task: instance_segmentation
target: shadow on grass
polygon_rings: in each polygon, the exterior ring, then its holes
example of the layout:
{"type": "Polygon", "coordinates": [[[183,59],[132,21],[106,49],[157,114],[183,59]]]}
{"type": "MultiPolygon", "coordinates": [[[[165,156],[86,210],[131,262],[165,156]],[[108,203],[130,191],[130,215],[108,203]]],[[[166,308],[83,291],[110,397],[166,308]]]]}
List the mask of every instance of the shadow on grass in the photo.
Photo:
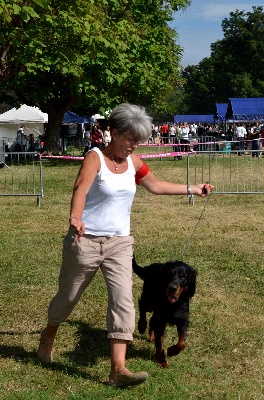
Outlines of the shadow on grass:
{"type": "MultiPolygon", "coordinates": [[[[56,166],[63,167],[72,167],[74,164],[75,162],[75,165],[81,165],[82,160],[76,159],[53,159],[43,158],[42,161],[44,163],[45,167],[58,167],[56,166]]],[[[77,157],[81,157],[81,155],[76,155],[78,154],[74,155],[77,157]]]]}
{"type": "Polygon", "coordinates": [[[78,376],[84,379],[95,380],[94,376],[86,372],[79,367],[74,365],[69,366],[67,363],[54,362],[51,364],[46,364],[42,363],[37,359],[36,352],[27,352],[24,348],[20,346],[16,346],[0,345],[0,350],[1,358],[9,358],[15,361],[20,363],[22,362],[26,364],[32,363],[32,359],[37,364],[42,366],[42,368],[47,369],[53,371],[59,371],[72,376],[78,376]]]}
{"type": "MultiPolygon", "coordinates": [[[[51,364],[41,364],[36,355],[36,351],[28,352],[22,346],[14,345],[0,345],[0,350],[1,358],[8,358],[21,363],[21,361],[26,364],[34,362],[43,366],[41,367],[56,371],[61,371],[73,376],[77,375],[85,379],[95,379],[95,377],[87,373],[83,368],[88,367],[92,367],[97,364],[97,361],[108,356],[110,365],[110,346],[106,330],[96,328],[82,321],[69,320],[64,323],[76,328],[75,335],[77,336],[78,340],[74,349],[68,352],[61,352],[61,355],[69,360],[64,363],[55,361],[51,364]]],[[[136,348],[131,342],[128,347],[127,358],[145,358],[149,356],[149,352],[148,351],[136,348]]],[[[17,336],[25,334],[25,332],[15,332],[11,331],[7,332],[0,332],[0,336],[4,335],[17,336]]],[[[32,331],[30,334],[34,335],[41,332],[32,331]]],[[[60,333],[58,331],[58,339],[60,333]]]]}
{"type": "MultiPolygon", "coordinates": [[[[75,335],[78,337],[78,342],[74,350],[68,353],[63,354],[69,358],[78,365],[86,366],[90,366],[95,365],[100,358],[105,357],[110,357],[110,348],[109,339],[107,339],[107,331],[100,329],[94,327],[82,321],[67,321],[66,323],[77,327],[75,335]]],[[[132,341],[128,346],[127,359],[132,358],[144,358],[149,357],[149,352],[146,350],[139,349],[134,346],[132,341]]]]}

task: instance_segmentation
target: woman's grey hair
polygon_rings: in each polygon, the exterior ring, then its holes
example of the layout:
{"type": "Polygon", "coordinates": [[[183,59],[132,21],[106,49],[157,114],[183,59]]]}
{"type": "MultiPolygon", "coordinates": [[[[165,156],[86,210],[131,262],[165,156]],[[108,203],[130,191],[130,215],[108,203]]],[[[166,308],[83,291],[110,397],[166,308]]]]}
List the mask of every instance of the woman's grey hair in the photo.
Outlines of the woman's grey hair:
{"type": "Polygon", "coordinates": [[[121,134],[125,133],[129,133],[139,142],[144,142],[148,140],[151,134],[152,124],[152,119],[146,112],[145,108],[140,106],[127,103],[123,103],[114,108],[111,113],[108,120],[111,133],[114,128],[121,134]]]}

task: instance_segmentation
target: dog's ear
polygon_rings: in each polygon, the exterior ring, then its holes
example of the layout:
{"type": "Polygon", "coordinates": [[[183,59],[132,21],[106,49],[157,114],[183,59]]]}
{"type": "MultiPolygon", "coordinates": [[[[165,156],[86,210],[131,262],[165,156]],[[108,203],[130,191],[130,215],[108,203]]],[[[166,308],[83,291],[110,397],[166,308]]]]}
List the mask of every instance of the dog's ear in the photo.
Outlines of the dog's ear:
{"type": "Polygon", "coordinates": [[[194,296],[196,288],[196,282],[197,272],[194,268],[190,267],[190,273],[188,281],[188,286],[186,292],[187,296],[190,298],[194,296]]]}

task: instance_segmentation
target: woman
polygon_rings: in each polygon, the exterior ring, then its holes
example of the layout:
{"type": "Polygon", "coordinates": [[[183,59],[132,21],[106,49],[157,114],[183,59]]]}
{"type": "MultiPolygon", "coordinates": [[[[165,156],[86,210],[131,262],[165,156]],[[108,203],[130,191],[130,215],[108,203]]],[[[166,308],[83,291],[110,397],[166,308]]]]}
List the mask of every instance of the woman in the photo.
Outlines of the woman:
{"type": "Polygon", "coordinates": [[[111,351],[111,366],[109,382],[114,387],[137,385],[145,381],[149,375],[145,372],[132,373],[125,366],[127,343],[133,340],[133,333],[135,326],[135,313],[132,294],[132,272],[133,238],[130,234],[130,211],[136,188],[135,182],[155,194],[180,195],[195,194],[204,198],[212,189],[212,185],[204,184],[189,186],[182,184],[176,184],[158,180],[148,168],[133,152],[139,143],[148,141],[151,130],[152,120],[145,112],[144,108],[129,104],[121,104],[114,109],[109,118],[109,123],[111,134],[111,141],[108,146],[102,149],[93,148],[85,157],[74,185],[69,218],[70,227],[63,243],[63,257],[59,281],[59,288],[57,293],[51,301],[48,312],[48,325],[41,335],[38,356],[42,362],[52,362],[53,343],[58,327],[69,315],[100,267],[107,285],[108,295],[107,325],[111,351]]]}

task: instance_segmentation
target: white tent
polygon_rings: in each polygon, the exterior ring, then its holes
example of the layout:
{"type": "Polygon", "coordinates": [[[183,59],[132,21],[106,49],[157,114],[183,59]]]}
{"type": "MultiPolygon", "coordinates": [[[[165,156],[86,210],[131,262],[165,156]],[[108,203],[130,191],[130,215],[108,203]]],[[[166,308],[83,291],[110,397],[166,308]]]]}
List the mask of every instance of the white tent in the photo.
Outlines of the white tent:
{"type": "Polygon", "coordinates": [[[4,140],[6,144],[10,145],[16,140],[18,128],[22,125],[26,126],[25,127],[25,133],[27,136],[32,133],[36,137],[44,134],[44,123],[48,121],[48,114],[44,113],[36,107],[30,107],[26,105],[22,105],[19,109],[14,108],[0,115],[0,140],[4,140]]]}

